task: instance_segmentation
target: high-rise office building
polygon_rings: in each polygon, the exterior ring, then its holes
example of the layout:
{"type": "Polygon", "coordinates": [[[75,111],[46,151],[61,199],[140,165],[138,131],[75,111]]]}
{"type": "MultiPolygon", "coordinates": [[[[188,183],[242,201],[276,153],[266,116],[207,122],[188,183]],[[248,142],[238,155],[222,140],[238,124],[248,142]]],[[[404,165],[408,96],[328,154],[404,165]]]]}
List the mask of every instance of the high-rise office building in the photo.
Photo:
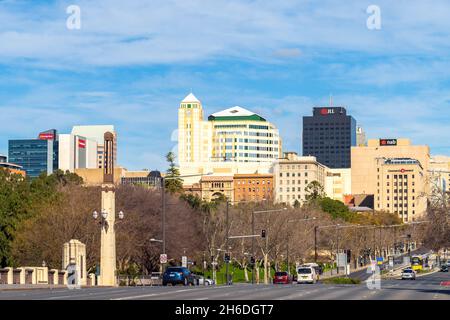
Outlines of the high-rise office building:
{"type": "Polygon", "coordinates": [[[59,170],[74,172],[75,169],[86,168],[91,169],[98,168],[98,159],[97,150],[98,152],[97,142],[91,139],[71,134],[59,134],[59,170]]]}
{"type": "Polygon", "coordinates": [[[418,160],[409,158],[377,158],[377,190],[374,199],[375,210],[384,210],[398,215],[403,222],[411,222],[426,215],[427,203],[427,199],[423,195],[427,178],[426,172],[418,160]]]}
{"type": "Polygon", "coordinates": [[[43,172],[51,174],[58,169],[58,156],[59,152],[58,147],[58,136],[56,130],[53,129],[40,133],[37,139],[25,139],[9,140],[8,147],[8,154],[9,162],[19,165],[26,171],[27,176],[32,178],[37,177],[43,172]]]}
{"type": "Polygon", "coordinates": [[[117,164],[117,134],[115,130],[113,125],[83,125],[81,126],[74,126],[71,133],[73,135],[85,137],[94,140],[97,144],[97,162],[98,168],[103,168],[105,159],[104,158],[104,135],[107,131],[113,133],[114,137],[114,156],[113,154],[114,163],[117,164]]]}
{"type": "MultiPolygon", "coordinates": [[[[222,176],[231,176],[235,174],[268,173],[274,161],[281,156],[281,140],[278,130],[275,126],[260,115],[238,106],[211,114],[205,122],[203,118],[203,110],[201,102],[191,93],[182,101],[178,110],[178,158],[181,175],[203,174],[210,172],[222,176]]],[[[191,179],[185,179],[185,184],[198,182],[199,176],[191,179]]]]}
{"type": "Polygon", "coordinates": [[[7,161],[7,157],[1,154],[0,155],[0,162],[2,163],[6,163],[7,161]]]}
{"type": "Polygon", "coordinates": [[[316,157],[318,162],[323,164],[330,168],[351,168],[351,147],[356,145],[356,121],[352,116],[348,115],[345,108],[341,107],[318,107],[313,109],[313,116],[303,116],[303,156],[312,156],[316,157]]]}

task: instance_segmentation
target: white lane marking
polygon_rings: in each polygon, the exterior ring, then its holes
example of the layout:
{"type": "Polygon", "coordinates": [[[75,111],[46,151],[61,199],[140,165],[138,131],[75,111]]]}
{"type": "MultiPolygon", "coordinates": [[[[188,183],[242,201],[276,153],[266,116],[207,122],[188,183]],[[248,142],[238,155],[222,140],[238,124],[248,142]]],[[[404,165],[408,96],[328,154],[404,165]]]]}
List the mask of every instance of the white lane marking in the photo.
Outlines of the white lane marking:
{"type": "Polygon", "coordinates": [[[142,298],[155,296],[156,295],[161,296],[159,295],[164,295],[183,292],[190,291],[192,291],[192,289],[185,289],[183,290],[179,290],[167,292],[160,293],[156,293],[141,295],[124,297],[120,298],[110,299],[113,300],[129,300],[142,298]]]}

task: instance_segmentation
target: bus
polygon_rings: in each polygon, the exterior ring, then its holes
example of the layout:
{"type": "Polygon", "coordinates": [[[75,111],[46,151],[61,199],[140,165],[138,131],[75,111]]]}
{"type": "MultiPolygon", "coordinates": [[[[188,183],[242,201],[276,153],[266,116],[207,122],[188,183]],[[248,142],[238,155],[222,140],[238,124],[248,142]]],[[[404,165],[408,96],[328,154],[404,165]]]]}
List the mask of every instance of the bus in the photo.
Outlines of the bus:
{"type": "Polygon", "coordinates": [[[427,259],[426,255],[415,255],[411,257],[411,268],[415,271],[419,271],[423,270],[425,264],[427,259]]]}

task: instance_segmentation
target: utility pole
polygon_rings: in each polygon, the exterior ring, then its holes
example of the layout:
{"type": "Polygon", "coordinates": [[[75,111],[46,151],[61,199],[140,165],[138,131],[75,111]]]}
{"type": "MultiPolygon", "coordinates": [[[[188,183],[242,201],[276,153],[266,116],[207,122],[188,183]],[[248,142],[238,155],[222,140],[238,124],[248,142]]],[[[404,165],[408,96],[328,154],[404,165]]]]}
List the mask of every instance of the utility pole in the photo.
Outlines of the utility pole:
{"type": "MultiPolygon", "coordinates": [[[[226,249],[225,247],[226,251],[224,252],[228,253],[229,247],[229,201],[227,198],[226,205],[226,249]]],[[[229,261],[225,261],[226,265],[226,285],[228,286],[230,282],[229,279],[229,261]]]]}
{"type": "MultiPolygon", "coordinates": [[[[166,254],[166,230],[165,226],[166,214],[166,206],[165,195],[166,191],[165,184],[165,179],[163,176],[161,179],[162,189],[161,188],[162,198],[162,241],[163,239],[162,248],[162,254],[166,254]]],[[[165,268],[165,264],[163,264],[162,268],[162,272],[164,272],[165,268]]]]}
{"type": "Polygon", "coordinates": [[[317,236],[318,226],[315,226],[314,229],[314,242],[315,258],[315,263],[317,263],[318,259],[318,251],[317,240],[317,236]]]}
{"type": "Polygon", "coordinates": [[[336,228],[337,242],[336,254],[337,268],[337,274],[339,274],[339,227],[337,226],[336,228]]]}
{"type": "MultiPolygon", "coordinates": [[[[256,261],[254,245],[255,246],[254,238],[252,238],[252,254],[254,259],[254,263],[252,265],[252,284],[254,284],[255,277],[254,272],[255,274],[255,267],[256,261]]],[[[252,235],[256,234],[255,233],[255,226],[254,211],[252,211],[252,235]]]]}

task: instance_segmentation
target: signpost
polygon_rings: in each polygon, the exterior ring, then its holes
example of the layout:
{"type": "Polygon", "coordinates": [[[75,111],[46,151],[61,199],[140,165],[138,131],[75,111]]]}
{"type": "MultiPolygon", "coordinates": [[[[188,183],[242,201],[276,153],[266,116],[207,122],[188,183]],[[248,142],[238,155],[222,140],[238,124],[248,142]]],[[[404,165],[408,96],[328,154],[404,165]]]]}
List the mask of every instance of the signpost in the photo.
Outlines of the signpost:
{"type": "Polygon", "coordinates": [[[187,261],[188,263],[187,258],[187,256],[182,256],[182,267],[186,267],[187,269],[187,263],[188,265],[187,261]]]}
{"type": "Polygon", "coordinates": [[[162,264],[166,264],[167,262],[167,254],[161,254],[160,257],[160,263],[162,264]]]}

